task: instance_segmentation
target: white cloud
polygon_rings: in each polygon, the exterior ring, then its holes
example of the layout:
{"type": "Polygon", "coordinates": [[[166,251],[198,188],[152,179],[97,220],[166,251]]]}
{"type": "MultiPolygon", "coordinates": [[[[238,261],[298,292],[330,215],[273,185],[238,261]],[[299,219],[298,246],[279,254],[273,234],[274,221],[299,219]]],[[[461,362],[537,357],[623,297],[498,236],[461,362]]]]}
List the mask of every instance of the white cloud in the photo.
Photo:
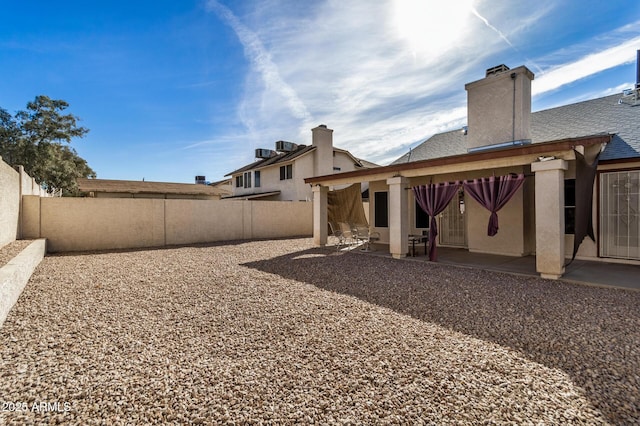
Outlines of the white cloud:
{"type": "Polygon", "coordinates": [[[554,67],[540,76],[536,78],[536,82],[533,87],[533,95],[537,95],[557,89],[563,86],[608,69],[634,61],[636,57],[636,50],[640,45],[640,36],[606,49],[597,53],[591,54],[568,63],[562,64],[554,67]]]}
{"type": "MultiPolygon", "coordinates": [[[[236,32],[253,67],[252,71],[247,77],[239,113],[252,138],[246,157],[251,157],[253,147],[270,147],[275,140],[284,139],[304,143],[310,143],[311,128],[322,123],[334,129],[334,141],[337,146],[348,149],[357,156],[382,164],[392,161],[398,153],[436,133],[461,127],[466,122],[466,95],[463,84],[483,78],[485,68],[501,63],[517,66],[523,63],[536,69],[534,95],[550,91],[606,69],[629,61],[640,43],[638,36],[614,47],[604,48],[600,53],[578,58],[569,48],[561,63],[556,56],[550,63],[545,55],[537,54],[536,63],[520,50],[520,45],[533,30],[538,36],[547,15],[553,11],[554,2],[546,1],[535,7],[504,7],[477,0],[450,0],[434,8],[418,0],[358,1],[326,0],[309,6],[303,2],[290,2],[283,8],[278,0],[253,9],[251,14],[238,18],[227,8],[214,1],[209,4],[236,32]]],[[[595,45],[602,46],[606,40],[597,40],[595,45]]]]}
{"type": "MultiPolygon", "coordinates": [[[[244,48],[245,54],[260,77],[263,84],[263,90],[276,94],[282,100],[292,117],[299,120],[306,121],[310,120],[310,115],[305,105],[299,97],[294,89],[282,79],[277,65],[272,61],[271,54],[264,46],[257,34],[241,23],[239,19],[232,13],[230,9],[214,0],[208,1],[208,7],[219,15],[234,31],[238,37],[244,48]]],[[[250,116],[243,111],[240,115],[244,117],[244,121],[249,129],[255,128],[255,124],[250,116]]]]}

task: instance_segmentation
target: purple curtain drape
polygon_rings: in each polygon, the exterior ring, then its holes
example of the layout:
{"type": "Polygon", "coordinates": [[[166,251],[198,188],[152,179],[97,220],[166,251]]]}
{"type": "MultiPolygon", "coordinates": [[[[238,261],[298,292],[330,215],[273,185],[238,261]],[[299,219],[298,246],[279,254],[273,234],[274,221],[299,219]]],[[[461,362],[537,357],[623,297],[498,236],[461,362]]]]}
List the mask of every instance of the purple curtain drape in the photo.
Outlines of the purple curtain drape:
{"type": "Polygon", "coordinates": [[[456,194],[460,186],[460,182],[448,183],[433,184],[417,186],[412,188],[416,199],[419,205],[430,217],[429,237],[429,261],[437,261],[436,240],[437,232],[436,215],[442,212],[447,206],[451,200],[456,194]]]}
{"type": "Polygon", "coordinates": [[[524,174],[514,175],[516,174],[510,174],[504,176],[484,178],[464,181],[463,185],[465,192],[491,212],[488,227],[488,235],[493,236],[497,234],[498,230],[498,218],[497,213],[513,196],[522,185],[525,178],[524,174]]]}

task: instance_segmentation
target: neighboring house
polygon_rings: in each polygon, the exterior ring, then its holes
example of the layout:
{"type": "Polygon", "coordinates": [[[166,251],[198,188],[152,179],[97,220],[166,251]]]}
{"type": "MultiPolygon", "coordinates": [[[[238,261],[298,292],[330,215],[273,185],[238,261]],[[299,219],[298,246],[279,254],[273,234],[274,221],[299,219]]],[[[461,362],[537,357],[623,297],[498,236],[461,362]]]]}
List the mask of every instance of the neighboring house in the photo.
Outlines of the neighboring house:
{"type": "Polygon", "coordinates": [[[231,177],[233,189],[233,196],[225,198],[244,199],[254,199],[288,201],[310,201],[312,197],[311,187],[304,182],[304,178],[371,168],[377,165],[354,157],[349,151],[333,147],[332,130],[325,125],[320,125],[312,130],[312,145],[299,145],[291,142],[279,141],[275,143],[275,150],[263,149],[256,149],[256,156],[258,160],[226,175],[231,177]]]}
{"type": "Polygon", "coordinates": [[[233,194],[232,180],[230,179],[224,179],[217,181],[208,183],[208,185],[217,189],[221,191],[222,197],[224,197],[229,196],[233,194]]]}
{"type": "Polygon", "coordinates": [[[77,182],[80,191],[86,193],[89,197],[104,198],[134,198],[189,199],[218,200],[225,194],[222,190],[208,185],[200,184],[169,183],[159,182],[116,180],[77,178],[77,182]]]}
{"type": "Polygon", "coordinates": [[[584,155],[589,164],[601,151],[594,182],[588,181],[585,194],[593,194],[593,207],[583,209],[593,221],[596,243],[585,237],[577,253],[578,258],[640,264],[640,81],[635,89],[619,94],[531,113],[531,83],[535,75],[524,66],[512,70],[503,65],[488,70],[484,79],[466,85],[468,100],[468,127],[435,135],[389,165],[375,169],[306,179],[314,188],[314,240],[321,245],[326,243],[325,207],[323,203],[328,186],[369,181],[370,214],[373,231],[378,232],[394,257],[403,257],[407,254],[409,235],[427,233],[431,219],[418,206],[411,188],[424,185],[524,173],[524,184],[498,213],[500,231],[494,236],[488,236],[487,227],[490,213],[466,192],[461,190],[436,218],[438,229],[437,245],[463,247],[473,252],[521,256],[536,254],[536,269],[543,277],[556,278],[563,276],[566,257],[572,256],[577,206],[574,198],[576,184],[577,151],[584,155]]]}

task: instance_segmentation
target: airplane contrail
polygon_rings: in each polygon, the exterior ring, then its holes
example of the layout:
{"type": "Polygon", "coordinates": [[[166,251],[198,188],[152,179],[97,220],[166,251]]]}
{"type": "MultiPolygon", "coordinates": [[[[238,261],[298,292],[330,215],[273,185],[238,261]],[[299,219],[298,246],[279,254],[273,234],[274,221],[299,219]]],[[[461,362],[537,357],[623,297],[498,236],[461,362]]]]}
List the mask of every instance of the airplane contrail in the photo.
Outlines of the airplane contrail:
{"type": "Polygon", "coordinates": [[[310,114],[306,107],[293,88],[281,78],[277,65],[273,63],[270,54],[256,34],[243,24],[239,20],[230,9],[214,0],[208,1],[208,7],[216,12],[235,32],[244,48],[246,55],[261,75],[266,86],[274,89],[278,92],[286,99],[287,105],[290,110],[295,117],[307,121],[310,119],[310,114]]]}
{"type": "MultiPolygon", "coordinates": [[[[504,33],[494,26],[484,17],[471,5],[470,9],[473,14],[479,19],[489,28],[497,34],[504,41],[513,49],[520,54],[521,53],[506,36],[504,33]]],[[[527,62],[533,65],[537,70],[537,72],[542,73],[543,71],[537,64],[528,58],[526,58],[527,62]]]]}

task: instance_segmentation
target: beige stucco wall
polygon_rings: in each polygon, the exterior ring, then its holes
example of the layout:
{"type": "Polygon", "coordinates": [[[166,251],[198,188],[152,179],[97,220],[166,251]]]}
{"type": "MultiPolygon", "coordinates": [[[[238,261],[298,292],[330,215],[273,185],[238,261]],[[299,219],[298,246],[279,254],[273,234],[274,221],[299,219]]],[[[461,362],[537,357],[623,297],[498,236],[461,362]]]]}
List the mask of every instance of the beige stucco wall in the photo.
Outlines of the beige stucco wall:
{"type": "Polygon", "coordinates": [[[48,250],[52,252],[69,251],[96,250],[151,247],[165,245],[164,224],[164,200],[77,198],[40,198],[40,238],[48,238],[48,250]]]}
{"type": "Polygon", "coordinates": [[[313,198],[312,190],[310,185],[304,182],[305,178],[314,176],[314,156],[315,152],[311,152],[310,154],[297,158],[294,164],[293,177],[293,182],[295,186],[295,193],[280,197],[280,200],[306,201],[307,200],[311,201],[313,198]]]}
{"type": "Polygon", "coordinates": [[[308,236],[312,235],[313,229],[313,202],[267,202],[251,201],[249,207],[245,206],[245,211],[250,211],[251,236],[246,238],[275,238],[287,236],[308,236]]]}
{"type": "Polygon", "coordinates": [[[20,190],[22,195],[29,195],[48,196],[45,190],[41,188],[34,178],[30,177],[24,170],[24,166],[17,166],[16,169],[20,176],[20,190]]]}
{"type": "Polygon", "coordinates": [[[173,245],[241,239],[245,236],[243,230],[243,211],[244,205],[252,203],[243,201],[229,201],[224,203],[213,201],[181,200],[167,200],[165,204],[166,208],[165,214],[166,226],[166,245],[173,245]]]}
{"type": "Polygon", "coordinates": [[[27,239],[35,239],[40,237],[40,197],[36,195],[26,195],[22,197],[22,208],[20,217],[22,229],[22,238],[27,239]]]}
{"type": "Polygon", "coordinates": [[[320,176],[332,174],[333,172],[334,153],[333,148],[333,130],[326,127],[326,125],[320,125],[312,130],[312,145],[316,147],[313,156],[314,157],[313,172],[314,176],[320,176]]]}
{"type": "Polygon", "coordinates": [[[18,236],[19,228],[20,190],[20,174],[0,158],[0,247],[10,242],[15,241],[18,236]]]}
{"type": "Polygon", "coordinates": [[[363,205],[365,216],[366,219],[368,224],[372,225],[370,219],[370,202],[368,201],[363,201],[363,205]]]}
{"type": "Polygon", "coordinates": [[[497,234],[492,237],[487,235],[487,230],[490,212],[470,197],[465,197],[467,209],[467,238],[469,251],[496,254],[519,256],[530,254],[525,252],[523,209],[523,192],[522,187],[505,206],[498,213],[499,229],[497,234]]]}
{"type": "Polygon", "coordinates": [[[49,251],[53,252],[152,247],[242,239],[308,236],[312,235],[312,203],[252,201],[178,200],[107,198],[41,198],[27,196],[24,200],[23,222],[29,238],[47,238],[49,251]]]}
{"type": "Polygon", "coordinates": [[[220,200],[220,195],[209,195],[171,194],[149,193],[134,193],[112,192],[94,192],[94,198],[132,198],[155,199],[180,199],[203,200],[220,200]]]}

